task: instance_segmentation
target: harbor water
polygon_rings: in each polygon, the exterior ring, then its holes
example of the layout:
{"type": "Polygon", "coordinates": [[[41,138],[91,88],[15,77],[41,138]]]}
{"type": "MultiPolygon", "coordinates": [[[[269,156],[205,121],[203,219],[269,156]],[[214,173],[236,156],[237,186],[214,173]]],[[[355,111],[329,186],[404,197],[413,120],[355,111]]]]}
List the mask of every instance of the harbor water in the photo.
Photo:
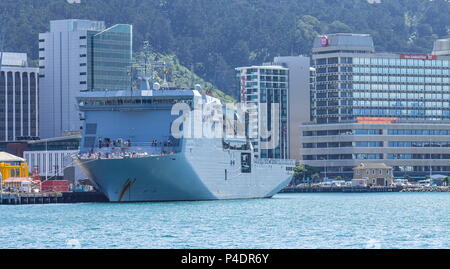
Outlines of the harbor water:
{"type": "Polygon", "coordinates": [[[23,248],[52,249],[79,248],[174,249],[183,248],[234,249],[253,248],[284,249],[315,249],[344,248],[348,249],[379,248],[397,249],[408,248],[450,248],[450,193],[384,193],[362,194],[321,194],[280,194],[272,199],[202,202],[147,203],[125,204],[65,204],[41,205],[0,206],[0,248],[23,248]]]}

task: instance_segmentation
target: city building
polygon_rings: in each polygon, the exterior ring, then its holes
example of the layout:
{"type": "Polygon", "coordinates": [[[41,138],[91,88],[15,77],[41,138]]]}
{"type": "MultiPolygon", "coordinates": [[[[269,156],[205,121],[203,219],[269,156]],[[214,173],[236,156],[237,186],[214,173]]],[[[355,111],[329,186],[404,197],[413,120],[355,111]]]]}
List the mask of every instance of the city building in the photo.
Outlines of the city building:
{"type": "Polygon", "coordinates": [[[2,181],[11,178],[25,178],[29,176],[29,171],[28,166],[24,159],[10,154],[5,152],[0,152],[0,180],[2,181]]]}
{"type": "Polygon", "coordinates": [[[38,94],[39,90],[38,83],[38,79],[39,69],[28,66],[27,54],[23,53],[12,53],[0,52],[0,142],[6,142],[15,141],[21,137],[35,137],[39,135],[38,124],[38,94]]]}
{"type": "Polygon", "coordinates": [[[440,39],[435,42],[433,52],[432,54],[438,56],[450,56],[450,38],[446,38],[448,39],[440,39]]]}
{"type": "MultiPolygon", "coordinates": [[[[312,59],[316,74],[316,82],[313,92],[312,111],[312,122],[301,125],[302,141],[301,155],[303,164],[312,166],[320,170],[322,177],[335,177],[340,176],[348,179],[352,178],[353,168],[363,162],[382,162],[392,166],[396,177],[426,177],[435,173],[450,175],[448,148],[450,137],[450,56],[411,54],[376,53],[371,36],[354,34],[335,34],[315,38],[312,59]]],[[[437,47],[442,49],[442,45],[435,45],[434,55],[437,47]]]]}
{"type": "Polygon", "coordinates": [[[40,93],[40,136],[44,138],[59,137],[64,135],[68,132],[79,131],[82,125],[75,98],[78,92],[90,90],[114,90],[127,88],[130,84],[130,75],[132,55],[132,25],[116,25],[106,29],[104,22],[99,21],[79,20],[73,19],[69,20],[50,21],[50,32],[39,34],[39,61],[40,93]]]}
{"type": "Polygon", "coordinates": [[[253,141],[253,146],[257,157],[265,158],[284,159],[300,159],[298,148],[301,146],[300,138],[301,138],[298,128],[290,128],[310,121],[310,65],[310,58],[302,56],[290,56],[288,57],[276,57],[273,63],[268,63],[261,66],[241,67],[236,69],[238,73],[239,94],[241,102],[255,105],[257,109],[252,112],[258,120],[249,136],[259,137],[253,141]],[[271,110],[274,104],[279,105],[279,141],[270,141],[260,135],[267,125],[271,131],[273,114],[271,110]],[[260,145],[269,141],[273,147],[263,147],[260,145]],[[264,110],[263,106],[267,106],[267,110],[264,110]],[[262,116],[265,111],[268,114],[262,116]]]}
{"type": "Polygon", "coordinates": [[[86,179],[86,178],[79,168],[73,163],[73,156],[78,155],[81,137],[79,135],[73,135],[57,138],[53,138],[34,141],[28,141],[27,149],[24,151],[23,155],[29,167],[35,171],[40,176],[43,181],[48,180],[66,180],[72,183],[76,183],[78,181],[86,179]]]}
{"type": "Polygon", "coordinates": [[[282,66],[288,68],[289,75],[288,78],[289,79],[287,95],[288,103],[288,132],[287,136],[288,146],[288,159],[300,160],[300,153],[298,149],[302,146],[300,141],[301,135],[299,128],[294,128],[302,123],[311,121],[311,112],[310,114],[311,100],[310,96],[311,90],[311,79],[314,75],[313,70],[310,66],[311,59],[309,57],[299,56],[288,56],[286,57],[276,57],[273,62],[282,66]]]}
{"type": "Polygon", "coordinates": [[[372,187],[376,186],[381,187],[393,186],[394,182],[393,177],[393,168],[383,163],[362,163],[353,169],[354,171],[353,182],[355,183],[359,180],[364,180],[367,182],[367,186],[372,186],[372,187]]]}
{"type": "Polygon", "coordinates": [[[266,65],[262,66],[241,67],[236,69],[238,73],[240,94],[239,94],[241,103],[254,105],[254,109],[249,111],[249,117],[257,120],[250,125],[252,126],[248,131],[248,136],[252,138],[252,142],[255,153],[255,157],[278,159],[288,159],[289,154],[288,141],[288,89],[289,77],[288,68],[277,65],[266,65]],[[271,126],[273,122],[272,117],[278,112],[279,120],[278,124],[280,129],[274,131],[271,126]],[[272,131],[273,136],[268,138],[261,135],[264,129],[267,131],[272,131]],[[279,111],[272,111],[272,106],[275,110],[277,105],[279,111]],[[264,147],[260,146],[263,142],[268,144],[264,147]]]}

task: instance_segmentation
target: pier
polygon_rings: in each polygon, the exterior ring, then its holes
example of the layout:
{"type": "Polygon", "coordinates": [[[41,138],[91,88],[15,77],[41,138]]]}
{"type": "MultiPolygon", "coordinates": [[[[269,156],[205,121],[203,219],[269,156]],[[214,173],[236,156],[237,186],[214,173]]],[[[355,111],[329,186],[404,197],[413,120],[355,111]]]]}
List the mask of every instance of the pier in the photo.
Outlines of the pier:
{"type": "Polygon", "coordinates": [[[66,193],[38,193],[34,194],[26,193],[0,193],[0,205],[22,205],[45,204],[57,204],[80,203],[106,203],[110,201],[101,193],[95,192],[68,192],[66,193]]]}
{"type": "Polygon", "coordinates": [[[281,193],[373,193],[394,192],[401,192],[403,189],[403,187],[347,187],[289,187],[284,189],[281,193]]]}

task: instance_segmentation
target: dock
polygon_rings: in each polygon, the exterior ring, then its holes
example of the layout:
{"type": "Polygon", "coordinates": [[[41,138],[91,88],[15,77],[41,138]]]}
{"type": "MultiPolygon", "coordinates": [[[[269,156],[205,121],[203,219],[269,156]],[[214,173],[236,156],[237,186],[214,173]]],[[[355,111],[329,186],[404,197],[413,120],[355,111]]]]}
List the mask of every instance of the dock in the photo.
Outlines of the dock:
{"type": "Polygon", "coordinates": [[[37,193],[33,194],[27,193],[0,193],[0,205],[22,205],[45,204],[58,204],[81,203],[106,203],[110,201],[102,193],[96,192],[68,192],[66,193],[37,193]]]}
{"type": "Polygon", "coordinates": [[[281,191],[281,193],[375,193],[396,192],[400,192],[404,189],[401,187],[288,187],[281,191]]]}

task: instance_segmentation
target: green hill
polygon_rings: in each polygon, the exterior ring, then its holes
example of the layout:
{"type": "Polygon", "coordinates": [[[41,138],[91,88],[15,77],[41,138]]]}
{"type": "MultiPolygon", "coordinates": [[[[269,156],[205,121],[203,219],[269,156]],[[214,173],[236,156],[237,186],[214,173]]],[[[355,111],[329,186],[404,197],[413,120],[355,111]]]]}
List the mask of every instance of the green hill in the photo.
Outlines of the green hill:
{"type": "MultiPolygon", "coordinates": [[[[210,91],[212,96],[217,98],[226,103],[235,102],[233,97],[226,95],[211,83],[206,81],[194,73],[186,67],[180,64],[179,59],[174,55],[165,55],[157,53],[149,53],[140,52],[135,54],[135,61],[141,63],[141,64],[145,63],[145,58],[147,58],[147,63],[156,62],[163,62],[166,64],[166,68],[168,72],[166,78],[170,86],[185,88],[193,88],[195,84],[200,84],[203,88],[203,93],[206,93],[206,91],[210,91]]],[[[156,73],[156,80],[161,83],[165,82],[164,81],[163,71],[161,67],[156,73]]],[[[151,73],[153,71],[148,68],[147,72],[151,73]]]]}
{"type": "Polygon", "coordinates": [[[50,20],[74,18],[98,20],[103,20],[109,25],[120,23],[129,23],[134,25],[134,44],[136,52],[143,47],[144,40],[148,40],[154,51],[167,55],[176,55],[183,66],[193,66],[196,74],[229,94],[233,94],[235,89],[234,68],[238,66],[254,64],[272,60],[274,56],[287,55],[309,54],[313,38],[318,34],[342,32],[369,33],[373,35],[378,51],[430,53],[435,39],[449,36],[450,22],[450,0],[272,0],[81,0],[81,4],[69,4],[67,0],[0,0],[0,38],[4,50],[28,52],[33,59],[37,59],[38,51],[38,33],[48,30],[50,20]]]}

